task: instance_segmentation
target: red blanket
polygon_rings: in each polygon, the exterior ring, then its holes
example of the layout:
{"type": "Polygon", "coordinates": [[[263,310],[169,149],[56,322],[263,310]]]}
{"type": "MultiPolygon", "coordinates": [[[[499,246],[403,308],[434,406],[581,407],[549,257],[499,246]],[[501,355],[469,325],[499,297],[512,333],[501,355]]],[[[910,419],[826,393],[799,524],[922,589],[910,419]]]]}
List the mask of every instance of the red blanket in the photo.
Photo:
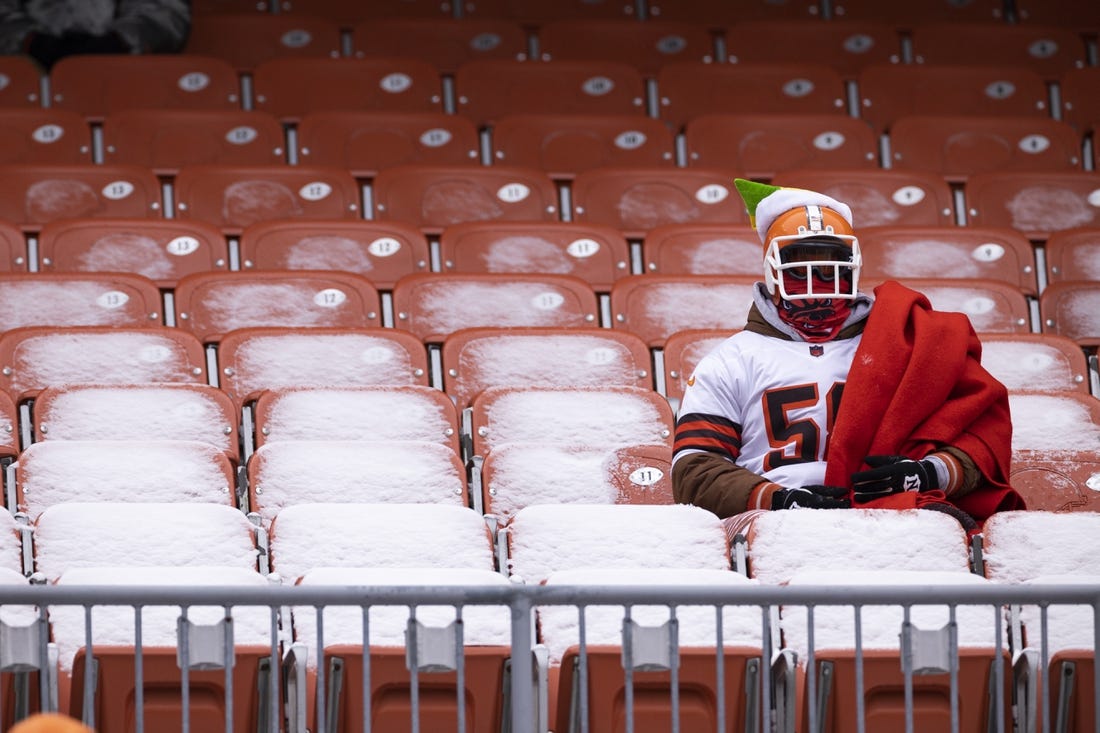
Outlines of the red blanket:
{"type": "MultiPolygon", "coordinates": [[[[924,295],[891,281],[876,287],[874,304],[848,376],[828,451],[825,484],[849,486],[851,473],[864,469],[863,458],[869,455],[904,455],[917,460],[945,444],[959,448],[973,459],[985,479],[972,493],[950,501],[980,522],[998,511],[1026,508],[1022,499],[1007,482],[1011,450],[1011,422],[1006,388],[980,365],[981,345],[967,317],[962,313],[934,311],[924,295]]],[[[862,506],[912,507],[929,500],[943,500],[943,493],[894,495],[862,506]]]]}

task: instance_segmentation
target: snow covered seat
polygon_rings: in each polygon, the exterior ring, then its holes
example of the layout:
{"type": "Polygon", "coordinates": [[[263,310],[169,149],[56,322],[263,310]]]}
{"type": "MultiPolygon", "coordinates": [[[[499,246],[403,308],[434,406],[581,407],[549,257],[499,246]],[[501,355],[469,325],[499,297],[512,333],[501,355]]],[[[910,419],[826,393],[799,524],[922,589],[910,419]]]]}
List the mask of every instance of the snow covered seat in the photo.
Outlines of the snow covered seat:
{"type": "Polygon", "coordinates": [[[256,446],[280,441],[424,441],[444,444],[459,453],[459,434],[458,419],[454,404],[446,394],[434,387],[402,386],[347,388],[293,388],[271,389],[261,393],[255,404],[256,446]]]}
{"type": "Polygon", "coordinates": [[[1100,509],[1096,493],[1100,483],[1100,400],[1093,396],[1079,392],[1040,393],[1026,392],[1010,392],[1009,399],[1013,425],[1012,442],[1012,482],[1023,494],[1029,508],[1052,510],[1059,509],[1076,511],[1100,509]]]}
{"type": "Polygon", "coordinates": [[[0,219],[15,224],[27,233],[36,233],[48,222],[89,217],[142,217],[159,218],[161,214],[161,186],[152,171],[144,167],[119,164],[92,165],[88,164],[0,163],[0,180],[3,184],[0,200],[0,219]]]}
{"type": "Polygon", "coordinates": [[[647,345],[634,334],[602,329],[514,328],[464,328],[449,334],[442,344],[443,386],[460,407],[468,407],[475,396],[490,387],[550,386],[571,387],[629,386],[652,389],[651,358],[647,345]]]}
{"type": "Polygon", "coordinates": [[[422,344],[412,335],[395,329],[311,328],[247,328],[227,332],[218,345],[219,385],[240,405],[256,399],[263,390],[296,387],[326,387],[335,388],[383,385],[429,385],[427,353],[422,344]]]}
{"type": "Polygon", "coordinates": [[[1053,233],[1044,244],[1047,280],[1051,284],[1062,281],[1100,281],[1100,228],[1077,228],[1053,233]]]}
{"type": "Polygon", "coordinates": [[[208,443],[223,451],[235,465],[239,462],[238,413],[229,396],[214,387],[203,384],[139,384],[75,385],[45,388],[39,393],[32,408],[35,442],[51,440],[190,440],[208,443]]]}
{"type": "MultiPolygon", "coordinates": [[[[422,730],[452,730],[456,723],[458,694],[465,697],[466,731],[501,731],[510,668],[507,663],[511,653],[510,619],[508,606],[469,605],[462,608],[462,627],[455,626],[456,614],[452,606],[418,605],[412,618],[408,606],[371,605],[369,611],[362,607],[328,607],[323,613],[324,659],[317,654],[317,613],[313,607],[293,607],[294,639],[308,647],[307,704],[315,711],[306,720],[315,721],[317,705],[324,705],[324,720],[334,731],[376,730],[407,730],[413,713],[412,681],[407,654],[415,652],[418,721],[422,730]],[[448,653],[440,655],[431,651],[432,643],[448,637],[448,653]],[[417,645],[411,649],[406,645],[411,623],[417,632],[417,645]],[[364,664],[369,662],[369,698],[364,700],[364,664]],[[455,653],[458,641],[449,641],[450,632],[461,632],[462,656],[455,653]],[[365,646],[363,635],[364,619],[369,619],[369,640],[365,646]],[[463,689],[459,691],[457,667],[461,662],[463,689]],[[317,689],[322,670],[324,689],[317,689]],[[365,661],[364,648],[370,649],[365,661]]],[[[464,587],[507,586],[508,580],[490,568],[434,567],[318,567],[303,574],[299,586],[381,586],[464,587]]]]}
{"type": "Polygon", "coordinates": [[[15,402],[7,392],[0,390],[0,463],[4,463],[18,454],[20,449],[20,440],[18,426],[18,414],[15,402]]]}
{"type": "Polygon", "coordinates": [[[756,275],[760,272],[761,246],[758,233],[746,223],[740,225],[719,223],[715,224],[686,222],[656,226],[647,231],[642,242],[644,271],[651,274],[678,275],[756,275]]]}
{"type": "Polygon", "coordinates": [[[27,272],[28,267],[27,244],[24,234],[13,224],[6,222],[0,222],[0,272],[23,273],[27,272]]]}
{"type": "MultiPolygon", "coordinates": [[[[0,512],[0,572],[12,572],[24,574],[24,534],[22,526],[17,522],[11,511],[0,512]]],[[[30,556],[28,547],[26,557],[30,556]]]]}
{"type": "MultiPolygon", "coordinates": [[[[182,674],[177,654],[188,648],[189,713],[192,730],[226,730],[227,707],[232,704],[232,733],[250,733],[261,729],[271,707],[268,677],[280,662],[272,650],[277,641],[271,638],[272,613],[267,607],[232,607],[232,627],[226,626],[227,610],[222,606],[187,607],[189,646],[181,647],[177,624],[182,610],[177,606],[144,606],[141,611],[140,669],[134,631],[136,611],[133,606],[95,606],[91,613],[91,653],[86,641],[84,607],[51,605],[50,619],[58,652],[58,711],[81,719],[86,695],[92,695],[95,730],[134,730],[139,709],[146,730],[179,730],[182,720],[182,674]],[[226,669],[224,633],[232,633],[232,657],[226,669]],[[138,678],[144,695],[144,705],[134,704],[138,678]]],[[[66,570],[57,580],[58,585],[222,587],[264,586],[269,582],[253,568],[213,565],[184,567],[168,564],[143,567],[97,565],[66,570]]]]}
{"type": "Polygon", "coordinates": [[[206,359],[202,343],[191,334],[178,329],[160,328],[115,328],[100,326],[76,326],[66,328],[44,327],[26,327],[4,331],[0,336],[0,363],[6,391],[16,400],[31,398],[46,387],[85,384],[184,383],[206,384],[206,359]]]}
{"type": "Polygon", "coordinates": [[[1008,226],[1020,231],[1032,241],[1042,242],[1056,232],[1076,228],[1094,228],[1100,225],[1100,213],[1094,203],[1097,184],[1095,172],[1087,171],[1039,172],[994,171],[975,174],[970,177],[965,187],[969,225],[994,226],[1008,226]]]}
{"type": "Polygon", "coordinates": [[[1051,454],[1040,451],[1021,450],[1013,452],[1009,480],[1014,489],[1023,497],[1029,510],[1060,512],[1100,511],[1100,453],[1081,451],[1059,452],[1051,454]]]}
{"type": "MultiPolygon", "coordinates": [[[[17,605],[10,602],[0,606],[0,626],[6,639],[3,663],[0,669],[4,674],[4,683],[0,690],[0,703],[3,707],[6,728],[10,729],[17,715],[13,715],[12,711],[23,710],[30,714],[41,711],[39,691],[42,681],[42,671],[49,669],[50,661],[46,644],[49,632],[48,626],[42,624],[39,609],[33,605],[17,605]]],[[[0,567],[0,590],[27,585],[31,582],[22,572],[6,567],[0,567]]]]}
{"type": "Polygon", "coordinates": [[[662,348],[667,339],[675,333],[689,329],[718,329],[731,331],[745,327],[753,296],[753,284],[759,276],[717,275],[660,275],[646,274],[623,278],[615,283],[611,292],[612,326],[638,335],[650,348],[662,348]]]}
{"type": "Polygon", "coordinates": [[[510,442],[532,442],[600,446],[617,446],[650,443],[671,445],[674,421],[668,401],[656,392],[636,387],[494,387],[483,391],[474,401],[471,410],[472,449],[475,455],[483,456],[499,445],[510,442]]]}
{"type": "Polygon", "coordinates": [[[1007,334],[987,333],[981,335],[982,347],[981,364],[1011,391],[1052,392],[1076,391],[1086,395],[1089,391],[1088,366],[1083,349],[1070,338],[1053,333],[1021,333],[1007,334]]]}
{"type": "Polygon", "coordinates": [[[1039,297],[1040,314],[1043,330],[1067,336],[1082,346],[1095,348],[1100,345],[1100,283],[1091,281],[1064,281],[1050,284],[1039,297]]]}
{"type": "Polygon", "coordinates": [[[22,274],[0,274],[0,312],[4,313],[4,330],[27,326],[65,327],[76,326],[148,327],[163,325],[161,293],[154,282],[142,276],[123,273],[35,273],[32,277],[22,274]]]}
{"type": "Polygon", "coordinates": [[[280,441],[264,444],[248,459],[250,509],[259,514],[266,528],[285,506],[302,503],[351,502],[384,503],[417,503],[467,505],[465,470],[460,458],[452,448],[441,444],[421,441],[280,441]]]}
{"type": "Polygon", "coordinates": [[[671,334],[663,346],[663,358],[665,377],[664,383],[666,396],[677,412],[688,382],[700,360],[711,350],[735,332],[733,330],[713,329],[688,329],[671,334]]]}
{"type": "MultiPolygon", "coordinates": [[[[903,280],[903,284],[925,295],[936,310],[962,312],[968,317],[975,331],[980,334],[991,333],[1031,333],[1030,312],[1026,296],[1019,288],[1002,281],[978,278],[912,278],[903,280]]],[[[877,282],[868,281],[861,288],[870,291],[877,282]]]]}
{"type": "Polygon", "coordinates": [[[175,290],[176,322],[180,327],[193,333],[205,343],[215,343],[228,332],[238,329],[260,327],[325,327],[358,328],[381,326],[379,295],[370,281],[360,275],[333,271],[298,271],[196,273],[181,279],[175,290]]]}
{"type": "Polygon", "coordinates": [[[393,300],[395,326],[414,334],[426,343],[441,343],[448,335],[462,328],[487,327],[521,327],[594,328],[599,326],[599,310],[596,294],[588,283],[573,275],[483,273],[479,274],[421,273],[403,277],[394,285],[393,300]]]}
{"type": "Polygon", "coordinates": [[[16,506],[33,521],[48,507],[67,502],[196,502],[237,506],[234,469],[225,453],[208,443],[185,441],[151,441],[139,440],[111,441],[51,440],[30,445],[20,455],[17,463],[16,506]]]}
{"type": "Polygon", "coordinates": [[[162,566],[223,566],[256,570],[258,554],[253,526],[243,512],[226,504],[175,502],[105,502],[69,502],[48,507],[35,520],[33,533],[35,569],[52,582],[69,569],[109,565],[131,567],[162,566]]]}
{"type": "Polygon", "coordinates": [[[482,505],[485,512],[506,520],[522,507],[535,504],[585,503],[590,504],[674,504],[671,486],[671,449],[666,443],[629,445],[617,447],[586,444],[550,444],[541,442],[503,442],[488,453],[481,468],[482,505]]]}

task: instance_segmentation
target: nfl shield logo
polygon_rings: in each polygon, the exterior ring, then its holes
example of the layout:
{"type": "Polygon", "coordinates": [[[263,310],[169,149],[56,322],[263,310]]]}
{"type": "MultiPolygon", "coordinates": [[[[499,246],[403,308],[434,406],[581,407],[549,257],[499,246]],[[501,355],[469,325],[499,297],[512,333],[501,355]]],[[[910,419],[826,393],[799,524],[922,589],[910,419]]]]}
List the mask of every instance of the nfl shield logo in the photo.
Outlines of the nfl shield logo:
{"type": "Polygon", "coordinates": [[[815,345],[817,344],[809,346],[809,352],[811,356],[818,357],[822,356],[824,353],[824,347],[821,345],[815,345]]]}

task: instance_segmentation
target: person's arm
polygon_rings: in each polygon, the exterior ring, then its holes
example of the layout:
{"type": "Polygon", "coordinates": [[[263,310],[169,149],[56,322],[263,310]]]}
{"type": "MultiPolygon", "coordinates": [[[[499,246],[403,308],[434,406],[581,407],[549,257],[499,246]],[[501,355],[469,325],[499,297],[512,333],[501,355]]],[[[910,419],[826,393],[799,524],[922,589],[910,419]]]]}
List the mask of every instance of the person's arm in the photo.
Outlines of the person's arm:
{"type": "Polygon", "coordinates": [[[693,504],[709,510],[723,518],[744,512],[748,509],[749,499],[753,489],[766,482],[762,477],[716,454],[701,452],[685,455],[675,462],[672,472],[672,483],[674,499],[679,503],[693,504]]]}
{"type": "Polygon", "coordinates": [[[190,30],[191,22],[190,2],[186,0],[120,0],[111,30],[126,42],[135,53],[169,53],[183,51],[190,30]]]}

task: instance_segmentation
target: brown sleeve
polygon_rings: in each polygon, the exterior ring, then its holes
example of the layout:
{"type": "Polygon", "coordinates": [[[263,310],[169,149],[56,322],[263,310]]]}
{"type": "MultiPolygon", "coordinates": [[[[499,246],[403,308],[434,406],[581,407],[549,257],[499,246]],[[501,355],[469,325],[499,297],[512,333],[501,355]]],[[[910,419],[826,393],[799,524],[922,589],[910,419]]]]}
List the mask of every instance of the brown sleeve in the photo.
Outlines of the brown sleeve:
{"type": "Polygon", "coordinates": [[[713,512],[722,519],[746,511],[750,494],[753,488],[766,480],[762,477],[717,455],[701,452],[689,454],[677,460],[672,469],[672,483],[674,499],[679,503],[693,504],[713,512]]]}
{"type": "Polygon", "coordinates": [[[944,446],[938,450],[949,454],[958,460],[962,468],[962,484],[948,495],[957,498],[972,492],[982,480],[981,472],[972,458],[965,452],[952,446],[944,446]]]}

